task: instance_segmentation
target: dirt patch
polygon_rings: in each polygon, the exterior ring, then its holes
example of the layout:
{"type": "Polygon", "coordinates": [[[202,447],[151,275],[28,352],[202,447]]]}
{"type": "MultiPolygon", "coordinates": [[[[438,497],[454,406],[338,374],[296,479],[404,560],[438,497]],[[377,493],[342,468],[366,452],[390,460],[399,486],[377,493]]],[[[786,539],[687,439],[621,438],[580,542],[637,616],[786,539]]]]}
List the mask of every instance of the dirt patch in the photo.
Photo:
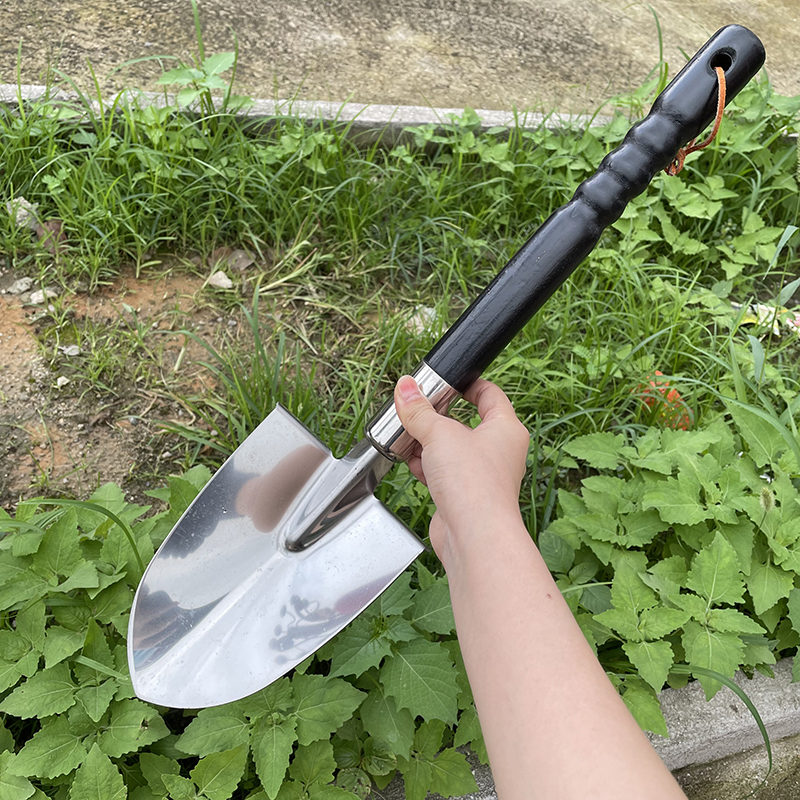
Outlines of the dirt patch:
{"type": "Polygon", "coordinates": [[[10,509],[18,500],[42,494],[85,497],[104,482],[117,481],[130,496],[141,500],[144,492],[165,475],[181,468],[181,441],[159,429],[158,421],[188,422],[192,421],[177,399],[180,393],[197,393],[211,388],[208,375],[198,364],[203,352],[202,344],[179,332],[190,328],[203,340],[216,343],[238,329],[238,322],[208,302],[201,277],[171,272],[145,277],[123,272],[113,283],[92,295],[63,293],[48,307],[30,304],[30,291],[17,296],[5,293],[15,276],[0,274],[0,507],[10,509]]]}

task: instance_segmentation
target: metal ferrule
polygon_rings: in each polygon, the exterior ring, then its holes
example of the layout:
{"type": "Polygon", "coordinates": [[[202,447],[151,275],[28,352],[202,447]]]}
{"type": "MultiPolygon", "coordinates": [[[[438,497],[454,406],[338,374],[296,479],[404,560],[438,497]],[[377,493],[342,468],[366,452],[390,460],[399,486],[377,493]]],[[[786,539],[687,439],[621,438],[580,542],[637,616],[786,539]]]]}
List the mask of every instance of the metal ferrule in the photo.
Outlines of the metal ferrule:
{"type": "MultiPolygon", "coordinates": [[[[365,435],[372,445],[385,456],[395,462],[406,461],[412,454],[416,440],[411,437],[401,423],[394,405],[394,400],[390,399],[366,426],[365,435]]],[[[431,368],[426,362],[422,361],[412,374],[421,391],[439,414],[446,415],[460,393],[431,368]]]]}

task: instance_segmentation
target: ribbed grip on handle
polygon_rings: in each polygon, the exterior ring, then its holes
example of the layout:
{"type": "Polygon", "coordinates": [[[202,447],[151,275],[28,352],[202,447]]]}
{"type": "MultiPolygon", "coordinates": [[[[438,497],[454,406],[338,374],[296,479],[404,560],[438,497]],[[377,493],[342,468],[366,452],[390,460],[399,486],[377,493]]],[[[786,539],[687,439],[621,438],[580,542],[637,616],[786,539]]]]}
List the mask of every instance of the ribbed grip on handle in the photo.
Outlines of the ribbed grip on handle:
{"type": "Polygon", "coordinates": [[[621,145],[605,157],[595,174],[580,185],[571,201],[553,213],[424,358],[425,362],[452,387],[463,393],[596,245],[604,229],[618,219],[629,201],[644,191],[655,174],[671,163],[679,149],[706,128],[715,115],[718,85],[714,67],[721,66],[725,72],[728,103],[762,67],[766,53],[759,39],[745,27],[730,25],[717,32],[658,97],[648,116],[629,131],[621,145]]]}

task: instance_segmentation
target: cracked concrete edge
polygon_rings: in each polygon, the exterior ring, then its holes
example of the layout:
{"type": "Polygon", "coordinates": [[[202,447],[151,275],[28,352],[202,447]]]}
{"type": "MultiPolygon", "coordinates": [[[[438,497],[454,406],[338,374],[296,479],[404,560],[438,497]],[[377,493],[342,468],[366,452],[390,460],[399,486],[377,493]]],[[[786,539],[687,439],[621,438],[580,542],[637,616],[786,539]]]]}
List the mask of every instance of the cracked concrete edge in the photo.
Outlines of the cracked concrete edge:
{"type": "MultiPolygon", "coordinates": [[[[302,118],[309,122],[322,121],[345,130],[347,135],[366,144],[374,142],[379,136],[391,143],[400,140],[402,132],[408,128],[429,125],[448,125],[454,116],[461,117],[465,109],[340,102],[256,99],[247,109],[238,114],[244,118],[269,120],[280,117],[302,118]]],[[[535,130],[543,126],[553,129],[568,129],[581,130],[593,125],[604,125],[612,119],[608,116],[579,114],[541,113],[527,110],[509,111],[478,109],[474,111],[481,120],[480,131],[495,127],[511,128],[517,126],[524,130],[535,130]]],[[[46,98],[55,103],[67,103],[78,99],[78,94],[35,84],[0,84],[0,104],[11,105],[21,102],[36,102],[46,98]]],[[[175,95],[162,93],[127,90],[103,102],[109,108],[117,99],[143,107],[150,105],[158,107],[175,104],[175,95]]],[[[93,99],[89,102],[94,110],[99,110],[99,102],[93,99]]]]}
{"type": "MultiPolygon", "coordinates": [[[[723,687],[710,701],[706,701],[704,692],[699,683],[693,682],[680,689],[665,689],[659,697],[670,734],[668,739],[649,733],[652,744],[670,770],[709,764],[731,756],[762,751],[766,772],[766,756],[763,746],[763,739],[756,722],[744,704],[730,689],[723,687]]],[[[757,672],[752,680],[739,671],[733,679],[750,699],[764,722],[772,743],[800,733],[800,683],[792,684],[792,658],[780,660],[774,668],[774,679],[757,672]]],[[[464,796],[459,800],[497,800],[490,769],[480,763],[468,752],[472,769],[479,787],[479,792],[464,796]]],[[[396,780],[380,796],[386,800],[404,800],[403,782],[396,780]]]]}

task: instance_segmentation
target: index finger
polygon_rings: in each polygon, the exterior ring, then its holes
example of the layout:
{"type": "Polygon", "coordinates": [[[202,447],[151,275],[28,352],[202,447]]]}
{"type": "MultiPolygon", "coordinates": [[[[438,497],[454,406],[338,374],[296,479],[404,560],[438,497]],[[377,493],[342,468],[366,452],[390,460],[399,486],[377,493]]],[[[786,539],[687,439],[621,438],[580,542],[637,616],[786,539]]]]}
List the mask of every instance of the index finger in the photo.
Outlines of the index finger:
{"type": "Polygon", "coordinates": [[[482,378],[478,378],[464,393],[465,399],[476,406],[481,420],[486,421],[499,418],[510,418],[517,419],[512,403],[500,387],[482,378]]]}

